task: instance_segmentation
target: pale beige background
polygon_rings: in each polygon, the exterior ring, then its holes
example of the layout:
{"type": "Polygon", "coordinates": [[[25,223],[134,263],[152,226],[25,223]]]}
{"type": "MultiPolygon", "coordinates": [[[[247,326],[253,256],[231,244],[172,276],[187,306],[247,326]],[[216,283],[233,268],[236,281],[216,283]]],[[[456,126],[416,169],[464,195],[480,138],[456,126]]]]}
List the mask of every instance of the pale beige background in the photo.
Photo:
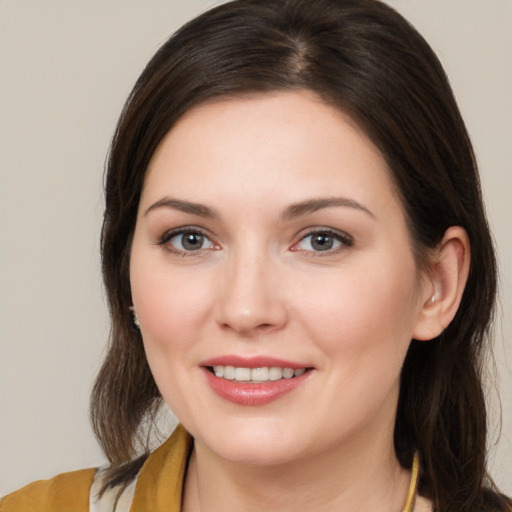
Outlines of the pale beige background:
{"type": "MultiPolygon", "coordinates": [[[[171,32],[192,15],[214,2],[207,0],[32,0],[0,0],[0,354],[0,495],[34,479],[49,477],[59,472],[102,464],[103,458],[96,445],[88,423],[88,394],[109,332],[99,274],[98,239],[102,210],[102,170],[108,143],[123,102],[144,64],[171,32]]],[[[500,375],[503,412],[503,435],[492,462],[493,474],[505,491],[512,495],[512,234],[511,230],[512,114],[512,0],[391,0],[393,4],[420,29],[438,53],[446,67],[475,144],[482,171],[483,185],[501,259],[503,317],[498,334],[496,353],[500,375]]]]}

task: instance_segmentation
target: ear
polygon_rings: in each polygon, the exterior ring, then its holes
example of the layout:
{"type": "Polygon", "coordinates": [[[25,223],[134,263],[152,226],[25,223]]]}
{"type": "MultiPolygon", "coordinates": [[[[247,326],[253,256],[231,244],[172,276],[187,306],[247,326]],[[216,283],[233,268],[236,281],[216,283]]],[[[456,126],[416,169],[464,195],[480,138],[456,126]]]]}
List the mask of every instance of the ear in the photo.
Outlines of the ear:
{"type": "Polygon", "coordinates": [[[470,243],[466,232],[461,226],[452,226],[446,231],[442,240],[436,248],[432,262],[428,270],[428,282],[425,286],[422,302],[413,331],[413,338],[419,340],[430,340],[440,335],[453,319],[459,307],[468,276],[470,264],[470,243]]]}

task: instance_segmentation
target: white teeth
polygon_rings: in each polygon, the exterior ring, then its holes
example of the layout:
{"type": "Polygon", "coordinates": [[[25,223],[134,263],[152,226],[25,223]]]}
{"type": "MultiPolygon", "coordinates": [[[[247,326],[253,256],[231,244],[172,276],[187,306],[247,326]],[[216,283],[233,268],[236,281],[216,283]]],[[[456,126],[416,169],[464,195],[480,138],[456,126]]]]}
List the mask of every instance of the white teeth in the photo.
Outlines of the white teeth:
{"type": "Polygon", "coordinates": [[[227,379],[228,380],[234,380],[235,376],[235,368],[232,366],[225,366],[224,369],[224,373],[223,378],[227,379]]]}
{"type": "Polygon", "coordinates": [[[261,368],[253,368],[251,371],[251,380],[256,381],[265,381],[269,380],[269,370],[266,366],[261,368]]]}
{"type": "Polygon", "coordinates": [[[283,372],[282,368],[278,367],[271,367],[269,371],[269,377],[270,381],[274,381],[282,379],[283,375],[283,372]]]}
{"type": "Polygon", "coordinates": [[[251,369],[248,368],[238,367],[236,368],[235,369],[235,380],[238,381],[250,381],[251,379],[251,369]]]}
{"type": "Polygon", "coordinates": [[[284,368],[282,372],[283,378],[284,378],[288,379],[293,377],[294,375],[294,370],[291,368],[284,368]]]}
{"type": "Polygon", "coordinates": [[[251,368],[228,366],[222,366],[218,365],[213,367],[213,369],[215,376],[229,380],[234,380],[242,382],[258,382],[275,381],[283,379],[288,379],[300,376],[305,373],[306,369],[302,368],[297,369],[276,367],[269,367],[251,368]]]}

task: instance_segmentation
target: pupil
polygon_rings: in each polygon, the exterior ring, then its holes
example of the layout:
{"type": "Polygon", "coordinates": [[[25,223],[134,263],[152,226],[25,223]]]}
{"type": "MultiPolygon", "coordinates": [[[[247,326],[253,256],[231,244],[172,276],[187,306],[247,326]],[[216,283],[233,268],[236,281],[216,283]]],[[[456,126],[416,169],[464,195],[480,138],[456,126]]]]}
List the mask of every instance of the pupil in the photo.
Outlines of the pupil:
{"type": "Polygon", "coordinates": [[[194,250],[202,247],[203,241],[203,235],[196,233],[190,233],[183,236],[183,238],[182,243],[184,248],[188,250],[194,250]]]}
{"type": "Polygon", "coordinates": [[[322,251],[328,250],[332,248],[333,244],[333,236],[326,234],[320,234],[314,236],[312,240],[312,247],[317,250],[322,251]]]}

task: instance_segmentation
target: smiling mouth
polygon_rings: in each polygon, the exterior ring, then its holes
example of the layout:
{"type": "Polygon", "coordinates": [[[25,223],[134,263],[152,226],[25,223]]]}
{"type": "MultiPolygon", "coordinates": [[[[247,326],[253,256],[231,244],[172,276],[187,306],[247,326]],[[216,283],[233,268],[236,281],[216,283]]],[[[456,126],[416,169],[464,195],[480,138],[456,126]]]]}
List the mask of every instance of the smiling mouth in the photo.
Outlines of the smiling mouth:
{"type": "Polygon", "coordinates": [[[301,376],[312,368],[297,368],[269,367],[249,368],[245,367],[225,366],[217,365],[207,367],[208,371],[215,375],[216,377],[231,381],[250,383],[262,383],[290,379],[301,376]]]}

